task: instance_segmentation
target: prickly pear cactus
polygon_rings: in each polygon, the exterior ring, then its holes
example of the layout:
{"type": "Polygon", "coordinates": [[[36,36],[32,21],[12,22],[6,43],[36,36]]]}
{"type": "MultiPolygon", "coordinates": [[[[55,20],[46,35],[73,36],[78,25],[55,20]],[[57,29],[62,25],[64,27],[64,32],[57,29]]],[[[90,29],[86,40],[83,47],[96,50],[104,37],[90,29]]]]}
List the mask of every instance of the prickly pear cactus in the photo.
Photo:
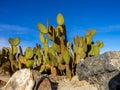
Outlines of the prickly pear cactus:
{"type": "Polygon", "coordinates": [[[4,48],[0,53],[0,65],[5,69],[7,64],[7,68],[14,72],[18,69],[25,68],[23,67],[39,70],[40,73],[47,73],[49,70],[51,74],[55,76],[57,74],[61,75],[65,75],[69,78],[70,78],[75,75],[75,70],[76,66],[80,61],[81,63],[81,59],[85,59],[83,58],[94,56],[99,54],[100,53],[100,49],[104,46],[103,42],[99,41],[99,40],[94,43],[93,41],[93,37],[96,33],[96,30],[88,30],[86,31],[86,35],[82,36],[83,37],[76,36],[73,38],[74,44],[68,42],[66,32],[66,28],[64,22],[65,22],[62,13],[59,13],[56,18],[56,20],[57,26],[49,26],[49,24],[46,26],[41,23],[39,23],[38,22],[37,27],[40,33],[39,34],[39,38],[41,43],[43,44],[42,47],[40,45],[36,44],[36,47],[33,48],[27,47],[24,53],[22,53],[22,49],[18,50],[18,48],[17,47],[20,42],[20,38],[18,37],[14,39],[13,38],[9,38],[9,40],[8,40],[11,46],[11,48],[4,48]],[[18,52],[19,51],[21,52],[18,52]],[[2,61],[3,60],[5,61],[2,61]]]}
{"type": "Polygon", "coordinates": [[[40,32],[45,34],[49,32],[48,31],[47,29],[43,24],[39,23],[38,23],[38,28],[40,31],[40,32]]]}
{"type": "Polygon", "coordinates": [[[29,46],[27,49],[26,47],[25,54],[26,59],[31,59],[33,56],[33,51],[29,46]]]}
{"type": "Polygon", "coordinates": [[[11,45],[13,46],[17,46],[20,42],[20,38],[18,37],[14,38],[16,39],[10,38],[8,39],[10,40],[8,40],[11,45]]]}
{"type": "Polygon", "coordinates": [[[57,16],[57,24],[59,25],[63,25],[64,23],[64,18],[62,14],[60,12],[57,16]]]}
{"type": "Polygon", "coordinates": [[[68,64],[70,63],[70,55],[68,50],[65,50],[62,54],[63,58],[65,63],[68,64]]]}
{"type": "Polygon", "coordinates": [[[99,55],[100,51],[100,47],[101,49],[104,45],[104,43],[99,41],[100,40],[96,41],[96,45],[93,44],[91,45],[91,49],[88,54],[90,56],[94,56],[99,55]]]}

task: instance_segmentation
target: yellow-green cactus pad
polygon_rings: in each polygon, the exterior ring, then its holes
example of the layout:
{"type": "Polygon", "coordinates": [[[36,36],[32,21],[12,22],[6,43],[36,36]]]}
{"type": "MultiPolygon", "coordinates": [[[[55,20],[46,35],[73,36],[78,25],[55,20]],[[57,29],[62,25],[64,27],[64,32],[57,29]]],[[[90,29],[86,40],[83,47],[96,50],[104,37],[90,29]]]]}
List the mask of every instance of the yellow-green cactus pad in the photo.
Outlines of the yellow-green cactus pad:
{"type": "Polygon", "coordinates": [[[8,39],[10,40],[8,40],[11,45],[13,46],[17,46],[20,42],[20,38],[18,37],[14,38],[16,39],[10,38],[8,39]]]}
{"type": "Polygon", "coordinates": [[[26,59],[31,59],[33,56],[33,51],[29,46],[27,49],[26,47],[25,54],[26,59]]]}
{"type": "Polygon", "coordinates": [[[64,51],[62,54],[64,60],[66,64],[69,64],[70,62],[70,55],[68,50],[67,49],[65,50],[64,51]]]}
{"type": "Polygon", "coordinates": [[[49,33],[48,32],[47,28],[42,24],[40,23],[39,22],[37,26],[40,31],[41,32],[45,34],[49,33]]]}
{"type": "Polygon", "coordinates": [[[60,12],[57,16],[57,24],[59,25],[63,25],[64,23],[64,18],[62,14],[60,12]]]}
{"type": "Polygon", "coordinates": [[[43,33],[40,33],[40,40],[43,44],[45,42],[45,38],[43,33]]]}

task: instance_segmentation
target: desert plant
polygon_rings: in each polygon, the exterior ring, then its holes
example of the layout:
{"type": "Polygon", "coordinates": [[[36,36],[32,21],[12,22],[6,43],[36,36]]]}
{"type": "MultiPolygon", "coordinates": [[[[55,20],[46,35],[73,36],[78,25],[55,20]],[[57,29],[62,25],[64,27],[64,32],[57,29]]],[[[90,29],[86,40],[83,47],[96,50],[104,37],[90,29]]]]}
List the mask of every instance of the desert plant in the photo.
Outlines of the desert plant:
{"type": "Polygon", "coordinates": [[[40,73],[44,73],[44,72],[48,73],[49,70],[51,74],[55,76],[56,75],[66,75],[70,80],[73,75],[74,77],[76,65],[80,62],[80,60],[85,58],[97,55],[100,53],[100,49],[104,46],[103,42],[102,42],[98,40],[95,44],[92,38],[96,34],[96,30],[88,30],[86,31],[86,35],[81,37],[77,36],[76,35],[73,39],[74,43],[72,43],[68,42],[66,32],[66,28],[64,22],[64,18],[62,14],[60,13],[59,13],[56,18],[57,25],[56,27],[51,25],[51,26],[48,25],[47,27],[41,23],[38,23],[37,26],[40,33],[39,32],[39,37],[41,42],[43,45],[43,47],[40,46],[42,45],[37,44],[35,45],[37,46],[32,49],[31,47],[27,47],[23,54],[22,48],[23,47],[19,46],[19,50],[20,52],[18,54],[18,50],[17,46],[20,42],[20,38],[16,37],[18,38],[12,39],[14,38],[9,38],[9,40],[8,40],[11,45],[11,48],[3,48],[1,52],[0,53],[0,63],[1,69],[3,69],[7,68],[9,70],[10,68],[12,72],[15,72],[17,70],[26,67],[24,68],[29,68],[39,70],[40,73]],[[48,42],[51,41],[51,43],[48,42]]]}
{"type": "MultiPolygon", "coordinates": [[[[96,46],[93,42],[92,37],[96,34],[96,30],[90,30],[86,31],[86,35],[83,37],[76,36],[73,38],[74,42],[74,44],[72,44],[67,41],[66,30],[64,23],[64,18],[62,14],[60,13],[59,13],[56,18],[58,26],[56,27],[52,26],[48,26],[48,28],[44,25],[40,23],[37,25],[40,32],[40,40],[43,44],[44,45],[43,49],[42,49],[44,53],[43,58],[43,62],[46,62],[49,69],[50,68],[54,68],[58,69],[56,70],[62,72],[61,74],[63,74],[63,72],[70,78],[75,74],[75,68],[77,63],[79,63],[82,58],[85,58],[91,56],[98,55],[100,50],[103,46],[103,43],[99,41],[96,42],[96,46]],[[53,41],[52,42],[51,47],[47,47],[49,46],[48,43],[49,40],[53,41]],[[47,37],[44,36],[48,35],[47,36],[47,37]]],[[[40,72],[44,71],[46,66],[47,65],[42,64],[40,72]]],[[[57,72],[56,73],[57,75],[57,72]]]]}

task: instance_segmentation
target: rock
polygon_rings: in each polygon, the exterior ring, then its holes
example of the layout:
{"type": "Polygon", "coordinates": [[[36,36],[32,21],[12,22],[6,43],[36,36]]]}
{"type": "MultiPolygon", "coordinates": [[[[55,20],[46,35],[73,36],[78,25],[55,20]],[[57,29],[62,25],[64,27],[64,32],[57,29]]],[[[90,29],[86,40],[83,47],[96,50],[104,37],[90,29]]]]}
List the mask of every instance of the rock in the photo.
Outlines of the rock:
{"type": "Polygon", "coordinates": [[[13,75],[7,83],[2,89],[5,90],[32,90],[34,86],[35,82],[33,79],[32,72],[31,74],[30,69],[22,69],[18,71],[13,74],[13,75]]]}
{"type": "Polygon", "coordinates": [[[77,75],[75,76],[70,80],[65,77],[59,76],[49,76],[44,74],[40,74],[38,71],[27,69],[22,69],[14,73],[12,77],[11,77],[7,83],[2,89],[3,90],[120,90],[120,76],[119,72],[120,68],[120,52],[106,52],[106,53],[96,56],[87,58],[81,61],[77,66],[76,71],[77,75]]]}
{"type": "Polygon", "coordinates": [[[0,89],[1,90],[1,89],[4,90],[51,90],[51,83],[49,77],[46,76],[48,75],[43,75],[38,72],[38,71],[27,69],[22,69],[14,73],[5,86],[0,89]]]}
{"type": "Polygon", "coordinates": [[[120,73],[116,75],[112,78],[111,77],[111,81],[110,79],[108,86],[109,84],[109,90],[120,90],[120,73]]]}
{"type": "Polygon", "coordinates": [[[83,60],[77,65],[76,72],[78,76],[79,80],[85,80],[90,82],[91,83],[96,84],[96,82],[99,86],[97,87],[101,88],[105,88],[102,90],[109,90],[108,88],[108,84],[111,78],[118,74],[120,69],[120,52],[115,52],[115,51],[113,52],[107,52],[97,56],[89,57],[83,60]]]}

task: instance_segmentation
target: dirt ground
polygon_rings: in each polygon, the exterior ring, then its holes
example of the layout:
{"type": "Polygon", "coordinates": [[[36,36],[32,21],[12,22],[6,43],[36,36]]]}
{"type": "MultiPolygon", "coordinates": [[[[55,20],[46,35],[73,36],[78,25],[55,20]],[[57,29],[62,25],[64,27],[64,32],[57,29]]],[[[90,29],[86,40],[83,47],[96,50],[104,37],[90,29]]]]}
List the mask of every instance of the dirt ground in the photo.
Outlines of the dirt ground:
{"type": "MultiPolygon", "coordinates": [[[[52,86],[52,90],[97,90],[97,89],[94,85],[90,85],[89,83],[84,80],[83,81],[79,81],[77,76],[75,76],[70,80],[65,77],[66,76],[61,76],[51,77],[50,75],[50,80],[53,82],[52,86]]],[[[6,74],[0,73],[0,87],[3,87],[9,79],[10,77],[10,76],[6,74]]],[[[47,90],[47,89],[43,89],[45,87],[46,88],[47,85],[48,87],[48,83],[47,82],[43,82],[42,87],[42,88],[43,90],[47,90]]]]}

